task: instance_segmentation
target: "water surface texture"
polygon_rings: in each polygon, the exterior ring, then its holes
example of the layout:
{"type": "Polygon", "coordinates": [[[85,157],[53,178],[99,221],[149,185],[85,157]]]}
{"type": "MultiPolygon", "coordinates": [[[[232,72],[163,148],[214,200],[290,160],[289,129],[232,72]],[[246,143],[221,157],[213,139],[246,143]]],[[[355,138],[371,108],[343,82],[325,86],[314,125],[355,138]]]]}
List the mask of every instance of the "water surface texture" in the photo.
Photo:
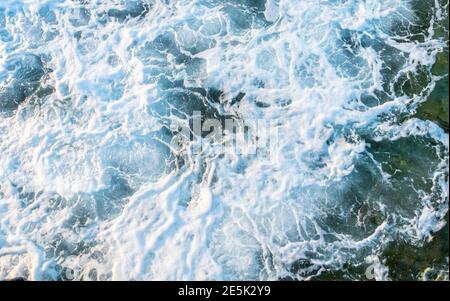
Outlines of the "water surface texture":
{"type": "MultiPolygon", "coordinates": [[[[7,0],[0,1],[0,280],[18,277],[35,280],[448,280],[448,33],[448,0],[7,0]],[[174,148],[172,143],[183,125],[191,130],[196,112],[212,120],[263,121],[276,131],[276,141],[252,154],[221,146],[234,134],[226,132],[220,138],[194,134],[174,148]]],[[[262,141],[260,136],[249,128],[245,132],[246,139],[262,141]]],[[[231,145],[246,144],[236,139],[231,145]]]]}

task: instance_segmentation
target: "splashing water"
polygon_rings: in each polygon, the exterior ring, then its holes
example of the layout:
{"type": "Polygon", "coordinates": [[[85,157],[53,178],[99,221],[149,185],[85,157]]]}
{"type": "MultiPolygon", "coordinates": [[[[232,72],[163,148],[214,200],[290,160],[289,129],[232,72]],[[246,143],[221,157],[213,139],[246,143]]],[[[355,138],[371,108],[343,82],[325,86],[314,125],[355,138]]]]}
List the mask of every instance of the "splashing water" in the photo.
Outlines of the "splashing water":
{"type": "Polygon", "coordinates": [[[448,46],[448,40],[435,34],[436,26],[448,17],[448,1],[367,0],[188,0],[65,0],[8,0],[0,2],[0,279],[20,277],[36,280],[177,280],[314,279],[335,273],[339,279],[390,279],[392,270],[384,256],[391,243],[400,241],[421,249],[444,225],[448,209],[448,134],[435,123],[414,118],[417,107],[426,100],[440,78],[431,72],[436,56],[448,46]],[[195,110],[210,118],[231,117],[244,122],[253,120],[274,121],[278,141],[269,149],[259,149],[257,154],[247,155],[232,149],[217,148],[224,140],[208,140],[199,153],[189,151],[199,140],[184,141],[183,152],[176,152],[170,144],[176,133],[172,123],[188,125],[195,110]]]}

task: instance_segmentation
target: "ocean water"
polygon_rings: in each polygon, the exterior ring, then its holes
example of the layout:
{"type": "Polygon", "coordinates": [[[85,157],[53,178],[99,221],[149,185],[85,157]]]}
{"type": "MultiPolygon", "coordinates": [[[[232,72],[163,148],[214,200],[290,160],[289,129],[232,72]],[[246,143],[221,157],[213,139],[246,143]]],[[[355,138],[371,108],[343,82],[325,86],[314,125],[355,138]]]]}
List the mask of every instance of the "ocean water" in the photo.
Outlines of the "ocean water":
{"type": "Polygon", "coordinates": [[[32,280],[281,280],[350,279],[355,280],[448,279],[448,236],[438,235],[445,226],[448,209],[448,131],[435,122],[417,118],[415,114],[445,75],[432,73],[437,57],[448,48],[448,27],[441,28],[448,16],[448,1],[384,0],[1,0],[0,5],[0,280],[20,277],[32,280]],[[243,127],[214,136],[195,132],[195,114],[206,120],[234,120],[243,127]],[[428,253],[428,244],[438,241],[439,247],[428,253]],[[256,151],[247,151],[258,140],[256,151]],[[423,260],[418,268],[414,256],[423,260]]]}

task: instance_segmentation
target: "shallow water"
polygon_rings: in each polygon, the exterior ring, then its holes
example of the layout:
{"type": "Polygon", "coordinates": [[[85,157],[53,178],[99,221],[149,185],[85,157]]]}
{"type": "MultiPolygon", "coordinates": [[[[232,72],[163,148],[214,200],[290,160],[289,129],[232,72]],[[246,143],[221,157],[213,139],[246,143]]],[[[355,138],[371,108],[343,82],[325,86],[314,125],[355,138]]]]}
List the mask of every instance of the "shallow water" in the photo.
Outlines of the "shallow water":
{"type": "Polygon", "coordinates": [[[448,49],[448,1],[378,0],[258,0],[208,0],[62,1],[5,0],[0,5],[0,279],[22,277],[33,280],[296,280],[349,279],[355,280],[448,279],[448,115],[428,109],[430,101],[441,101],[442,89],[448,89],[448,61],[441,59],[448,49]],[[269,129],[269,143],[264,145],[260,126],[246,128],[245,135],[196,133],[196,116],[200,111],[203,120],[234,120],[243,124],[262,122],[262,128],[269,129]],[[242,151],[250,141],[259,141],[256,154],[242,151]],[[173,142],[182,131],[182,135],[175,149],[173,142]]]}

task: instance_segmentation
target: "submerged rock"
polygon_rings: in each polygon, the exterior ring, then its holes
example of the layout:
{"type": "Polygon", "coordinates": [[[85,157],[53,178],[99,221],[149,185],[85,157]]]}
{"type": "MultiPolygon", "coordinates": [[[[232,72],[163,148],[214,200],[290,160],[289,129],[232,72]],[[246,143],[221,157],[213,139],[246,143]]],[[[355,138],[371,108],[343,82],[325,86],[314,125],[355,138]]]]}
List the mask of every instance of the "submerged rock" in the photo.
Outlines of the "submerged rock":
{"type": "Polygon", "coordinates": [[[22,54],[11,57],[4,66],[5,72],[0,73],[0,113],[9,112],[15,110],[25,99],[33,94],[38,88],[41,80],[45,73],[43,64],[39,56],[32,54],[22,54]]]}

